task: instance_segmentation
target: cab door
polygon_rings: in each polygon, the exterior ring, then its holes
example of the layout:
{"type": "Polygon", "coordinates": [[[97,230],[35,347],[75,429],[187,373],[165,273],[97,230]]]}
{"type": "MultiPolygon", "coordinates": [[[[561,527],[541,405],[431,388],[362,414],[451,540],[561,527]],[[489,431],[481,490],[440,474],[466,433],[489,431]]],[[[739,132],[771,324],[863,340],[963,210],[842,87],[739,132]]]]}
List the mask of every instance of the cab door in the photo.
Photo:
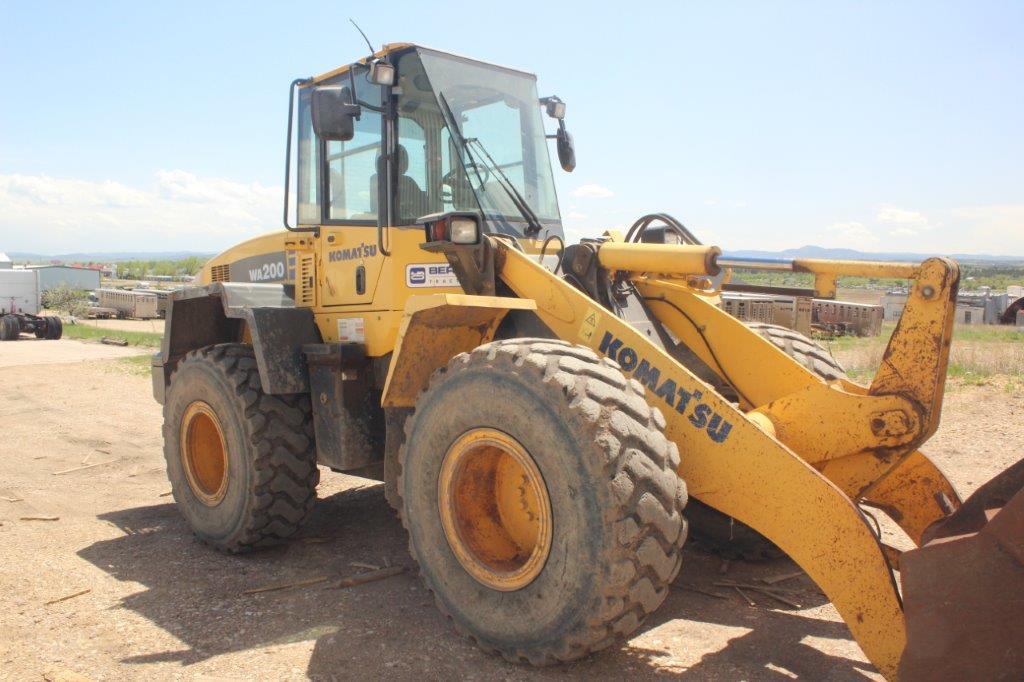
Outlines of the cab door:
{"type": "Polygon", "coordinates": [[[373,302],[384,259],[377,246],[377,230],[382,193],[386,192],[384,165],[381,161],[384,135],[384,123],[380,109],[382,98],[382,87],[368,83],[363,70],[355,76],[357,98],[363,106],[360,118],[356,120],[354,137],[347,142],[320,141],[321,175],[323,203],[323,218],[318,250],[318,278],[321,282],[320,306],[365,306],[373,302]]]}

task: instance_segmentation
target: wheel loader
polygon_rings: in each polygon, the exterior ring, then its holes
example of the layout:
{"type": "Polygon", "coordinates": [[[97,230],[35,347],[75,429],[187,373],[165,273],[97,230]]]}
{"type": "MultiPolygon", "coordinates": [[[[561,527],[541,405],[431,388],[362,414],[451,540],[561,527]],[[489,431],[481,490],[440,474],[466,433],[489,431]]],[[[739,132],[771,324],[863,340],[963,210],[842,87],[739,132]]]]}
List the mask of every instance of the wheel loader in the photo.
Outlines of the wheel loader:
{"type": "Polygon", "coordinates": [[[1019,677],[1024,669],[1024,494],[1024,464],[1009,469],[965,502],[921,448],[939,424],[959,276],[957,264],[943,257],[912,263],[737,258],[701,242],[682,223],[665,214],[646,215],[629,228],[571,244],[565,241],[549,157],[549,137],[565,172],[577,163],[560,97],[538,97],[534,75],[403,42],[316,77],[296,79],[289,87],[284,230],[246,241],[210,260],[195,285],[170,295],[164,341],[152,367],[154,397],[163,405],[165,452],[175,502],[201,541],[232,554],[282,542],[295,534],[314,503],[320,467],[379,478],[408,533],[410,551],[440,609],[482,648],[513,661],[542,665],[579,659],[631,634],[662,603],[679,570],[688,529],[722,551],[748,556],[782,551],[801,566],[833,603],[868,658],[885,677],[909,679],[1019,677]],[[781,326],[746,324],[722,311],[720,295],[736,268],[808,273],[814,285],[795,294],[833,299],[841,275],[909,279],[910,296],[877,373],[868,384],[857,383],[814,341],[781,326]],[[889,516],[915,548],[901,552],[883,543],[866,513],[889,516]]]}

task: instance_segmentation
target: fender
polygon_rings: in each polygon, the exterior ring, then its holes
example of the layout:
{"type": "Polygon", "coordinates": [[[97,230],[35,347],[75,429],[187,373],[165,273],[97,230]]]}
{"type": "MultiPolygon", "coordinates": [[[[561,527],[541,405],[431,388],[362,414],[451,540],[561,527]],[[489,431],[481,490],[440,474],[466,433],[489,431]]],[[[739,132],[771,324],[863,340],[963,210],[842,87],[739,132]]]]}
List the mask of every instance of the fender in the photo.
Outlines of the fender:
{"type": "Polygon", "coordinates": [[[434,371],[448,363],[450,359],[462,352],[467,352],[494,339],[499,326],[508,313],[518,311],[533,311],[537,309],[536,301],[523,298],[453,294],[413,295],[407,300],[382,395],[386,424],[384,463],[385,497],[394,508],[399,509],[399,497],[397,491],[397,454],[405,438],[403,424],[412,411],[420,392],[426,388],[434,371]]]}
{"type": "Polygon", "coordinates": [[[210,345],[251,339],[264,392],[271,394],[288,394],[309,392],[307,361],[302,354],[302,345],[322,342],[310,308],[298,308],[284,285],[217,282],[205,286],[185,288],[171,294],[168,301],[164,335],[160,351],[152,357],[153,394],[158,403],[163,404],[165,391],[175,366],[188,352],[210,345]]]}

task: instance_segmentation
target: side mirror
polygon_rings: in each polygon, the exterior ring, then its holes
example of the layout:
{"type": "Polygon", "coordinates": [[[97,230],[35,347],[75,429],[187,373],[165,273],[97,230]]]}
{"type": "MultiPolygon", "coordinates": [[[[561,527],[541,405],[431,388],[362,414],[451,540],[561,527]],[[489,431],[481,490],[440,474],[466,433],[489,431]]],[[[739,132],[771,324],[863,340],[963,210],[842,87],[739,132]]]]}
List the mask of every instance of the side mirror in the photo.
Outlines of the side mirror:
{"type": "Polygon", "coordinates": [[[354,138],[354,120],[359,118],[362,109],[355,102],[350,88],[346,86],[324,86],[313,89],[311,100],[311,113],[313,129],[319,138],[329,141],[348,141],[354,138]]]}
{"type": "Polygon", "coordinates": [[[576,161],[574,143],[571,135],[564,126],[564,122],[560,121],[559,129],[556,134],[556,143],[558,156],[561,167],[567,172],[572,172],[576,166],[576,161]]]}

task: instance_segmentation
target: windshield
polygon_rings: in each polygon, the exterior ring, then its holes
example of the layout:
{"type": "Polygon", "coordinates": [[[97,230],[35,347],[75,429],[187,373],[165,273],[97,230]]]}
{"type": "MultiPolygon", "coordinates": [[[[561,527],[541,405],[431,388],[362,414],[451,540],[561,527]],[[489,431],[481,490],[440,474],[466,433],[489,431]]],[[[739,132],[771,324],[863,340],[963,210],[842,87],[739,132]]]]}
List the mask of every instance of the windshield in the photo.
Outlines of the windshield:
{"type": "MultiPolygon", "coordinates": [[[[534,215],[543,227],[558,225],[560,219],[535,81],[531,75],[424,50],[418,50],[424,71],[449,123],[458,127],[458,134],[453,135],[457,154],[462,164],[460,176],[448,179],[468,184],[485,215],[494,222],[528,224],[534,215]],[[527,207],[520,206],[520,199],[527,207]]],[[[459,187],[449,184],[444,193],[450,197],[459,193],[459,187]]]]}

